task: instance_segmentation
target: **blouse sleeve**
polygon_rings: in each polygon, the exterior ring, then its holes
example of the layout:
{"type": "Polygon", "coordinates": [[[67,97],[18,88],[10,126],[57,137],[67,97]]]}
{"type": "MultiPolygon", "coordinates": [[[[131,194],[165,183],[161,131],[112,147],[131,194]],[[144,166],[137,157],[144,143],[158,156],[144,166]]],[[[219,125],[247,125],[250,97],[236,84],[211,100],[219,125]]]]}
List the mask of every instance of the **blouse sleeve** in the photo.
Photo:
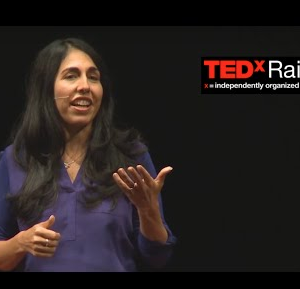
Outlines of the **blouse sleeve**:
{"type": "Polygon", "coordinates": [[[15,235],[19,231],[16,219],[12,212],[11,203],[5,198],[9,192],[9,178],[8,173],[6,156],[6,152],[0,154],[0,240],[5,240],[9,239],[15,235]]]}
{"type": "MultiPolygon", "coordinates": [[[[138,248],[143,260],[146,264],[151,266],[157,268],[165,266],[171,257],[172,256],[173,248],[177,240],[177,239],[172,232],[167,223],[164,216],[163,210],[162,197],[159,193],[159,204],[162,220],[168,234],[168,238],[165,244],[156,241],[152,241],[143,236],[140,230],[140,226],[139,221],[138,214],[136,209],[134,209],[133,221],[134,229],[137,235],[137,242],[138,248]]],[[[148,152],[143,154],[143,156],[138,159],[138,163],[143,165],[154,179],[157,175],[154,165],[151,158],[150,154],[148,152]]]]}

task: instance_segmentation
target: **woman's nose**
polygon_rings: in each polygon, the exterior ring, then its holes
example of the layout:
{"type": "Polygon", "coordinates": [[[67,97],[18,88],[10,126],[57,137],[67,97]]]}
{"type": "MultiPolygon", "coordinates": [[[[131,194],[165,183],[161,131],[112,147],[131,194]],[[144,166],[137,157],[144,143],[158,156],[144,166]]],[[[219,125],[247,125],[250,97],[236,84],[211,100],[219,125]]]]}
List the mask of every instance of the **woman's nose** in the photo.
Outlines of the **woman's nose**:
{"type": "Polygon", "coordinates": [[[84,94],[89,92],[90,90],[90,86],[87,78],[83,78],[81,79],[80,80],[80,81],[78,85],[77,90],[80,94],[84,94]]]}

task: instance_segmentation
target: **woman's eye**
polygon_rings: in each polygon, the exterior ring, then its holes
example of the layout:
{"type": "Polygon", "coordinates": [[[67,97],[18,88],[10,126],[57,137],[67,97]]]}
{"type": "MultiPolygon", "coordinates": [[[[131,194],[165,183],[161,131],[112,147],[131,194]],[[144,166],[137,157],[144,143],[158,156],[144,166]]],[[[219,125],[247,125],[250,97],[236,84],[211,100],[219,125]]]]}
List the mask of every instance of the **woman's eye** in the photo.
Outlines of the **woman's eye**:
{"type": "Polygon", "coordinates": [[[68,76],[67,74],[65,78],[67,79],[71,79],[69,80],[74,79],[76,78],[76,75],[73,74],[69,74],[68,76]]]}
{"type": "Polygon", "coordinates": [[[99,77],[96,75],[93,75],[89,76],[89,80],[90,79],[93,81],[99,81],[99,77]]]}

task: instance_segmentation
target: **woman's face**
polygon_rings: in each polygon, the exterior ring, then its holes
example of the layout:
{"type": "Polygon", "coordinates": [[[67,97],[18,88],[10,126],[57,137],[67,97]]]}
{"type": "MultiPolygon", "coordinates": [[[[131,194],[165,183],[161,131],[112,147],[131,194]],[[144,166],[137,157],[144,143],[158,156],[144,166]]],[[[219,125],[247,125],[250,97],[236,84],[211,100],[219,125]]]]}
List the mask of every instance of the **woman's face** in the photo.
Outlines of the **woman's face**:
{"type": "Polygon", "coordinates": [[[91,127],[93,120],[100,108],[103,95],[103,88],[100,81],[100,72],[90,57],[81,50],[74,49],[70,49],[66,57],[62,62],[59,69],[55,80],[54,87],[55,100],[57,108],[64,122],[66,129],[76,130],[81,129],[87,126],[91,127]]]}

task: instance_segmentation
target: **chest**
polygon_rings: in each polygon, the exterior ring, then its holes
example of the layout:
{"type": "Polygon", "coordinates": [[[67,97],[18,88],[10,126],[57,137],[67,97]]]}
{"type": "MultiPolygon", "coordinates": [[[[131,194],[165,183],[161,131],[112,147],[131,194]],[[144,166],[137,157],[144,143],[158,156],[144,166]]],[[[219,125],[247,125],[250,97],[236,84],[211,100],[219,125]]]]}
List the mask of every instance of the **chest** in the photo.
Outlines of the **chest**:
{"type": "Polygon", "coordinates": [[[80,166],[75,165],[73,166],[68,167],[70,168],[66,168],[67,173],[72,183],[73,183],[76,178],[80,168],[80,166]]]}

